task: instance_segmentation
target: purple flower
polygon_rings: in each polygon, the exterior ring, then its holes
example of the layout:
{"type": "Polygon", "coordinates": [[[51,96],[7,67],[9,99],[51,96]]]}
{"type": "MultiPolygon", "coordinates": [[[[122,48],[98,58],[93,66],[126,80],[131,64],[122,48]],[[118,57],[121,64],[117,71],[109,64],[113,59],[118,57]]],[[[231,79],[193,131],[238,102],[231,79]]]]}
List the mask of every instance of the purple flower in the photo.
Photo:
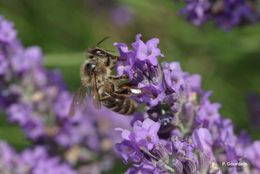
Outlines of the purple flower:
{"type": "Polygon", "coordinates": [[[192,141],[195,146],[199,149],[200,149],[202,153],[206,153],[205,154],[208,158],[210,161],[213,157],[213,154],[212,149],[213,141],[210,133],[208,129],[204,128],[200,128],[198,129],[193,131],[192,137],[192,141]]]}
{"type": "Polygon", "coordinates": [[[249,5],[250,3],[254,3],[253,1],[249,0],[227,0],[215,5],[220,7],[220,9],[214,13],[215,16],[217,24],[222,28],[226,30],[229,30],[235,26],[245,23],[255,23],[257,19],[258,12],[257,12],[253,9],[253,5],[249,5]]]}
{"type": "Polygon", "coordinates": [[[179,63],[175,62],[170,63],[164,62],[162,66],[163,67],[163,71],[166,84],[169,90],[173,90],[175,93],[179,93],[180,90],[183,89],[185,84],[184,79],[184,73],[182,71],[179,63]]]}
{"type": "Polygon", "coordinates": [[[35,88],[40,89],[45,87],[50,79],[54,77],[52,75],[50,78],[46,75],[46,71],[42,68],[40,67],[38,68],[32,71],[34,72],[30,74],[32,79],[29,80],[33,80],[35,87],[35,88]]]}
{"type": "Polygon", "coordinates": [[[166,147],[168,152],[169,152],[171,159],[177,159],[172,161],[174,163],[178,161],[182,164],[180,165],[181,164],[176,165],[178,171],[179,169],[183,167],[183,170],[187,171],[189,173],[196,173],[197,170],[198,172],[198,163],[195,155],[194,154],[194,149],[195,151],[194,145],[190,142],[179,137],[173,135],[169,140],[166,147]]]}
{"type": "Polygon", "coordinates": [[[164,87],[162,83],[163,80],[161,76],[162,75],[160,67],[158,64],[157,58],[163,56],[160,51],[160,50],[157,46],[160,40],[156,38],[151,39],[145,43],[141,39],[141,35],[137,33],[136,37],[136,41],[132,44],[133,50],[129,50],[125,44],[120,43],[116,43],[113,45],[117,46],[120,54],[119,60],[117,64],[117,71],[119,75],[126,74],[130,77],[130,83],[134,85],[143,91],[139,96],[134,96],[138,102],[143,102],[149,105],[153,106],[157,104],[162,100],[164,87]]]}
{"type": "Polygon", "coordinates": [[[26,132],[29,137],[33,139],[41,137],[44,133],[44,129],[41,118],[37,117],[38,116],[32,113],[32,108],[29,106],[25,104],[13,104],[15,105],[11,105],[10,109],[8,111],[10,121],[19,123],[22,127],[22,129],[26,132]]]}
{"type": "Polygon", "coordinates": [[[20,158],[19,154],[16,153],[10,145],[3,141],[0,141],[0,172],[3,173],[29,173],[29,166],[20,158]]]}
{"type": "Polygon", "coordinates": [[[157,58],[160,57],[158,56],[163,57],[163,54],[161,54],[160,49],[156,47],[159,43],[159,39],[157,38],[153,38],[148,41],[145,44],[141,39],[141,34],[137,34],[136,37],[136,41],[132,44],[133,50],[129,50],[127,46],[128,45],[126,45],[122,43],[116,43],[113,45],[117,46],[120,54],[120,60],[118,63],[118,68],[117,66],[118,74],[121,74],[120,75],[124,73],[128,74],[131,78],[136,78],[138,77],[134,77],[133,71],[127,71],[131,69],[135,64],[135,66],[139,66],[139,68],[143,67],[148,68],[147,65],[157,66],[158,64],[157,58]]]}
{"type": "Polygon", "coordinates": [[[60,119],[64,119],[66,118],[68,119],[69,114],[68,116],[70,106],[71,104],[72,98],[71,94],[66,91],[63,91],[58,97],[55,103],[54,108],[55,112],[60,119]]]}
{"type": "Polygon", "coordinates": [[[186,7],[181,10],[181,14],[183,14],[187,15],[187,20],[191,22],[191,23],[195,25],[199,25],[206,21],[209,17],[209,14],[211,5],[209,1],[210,0],[185,0],[186,4],[187,4],[186,7]]]}
{"type": "MultiPolygon", "coordinates": [[[[33,144],[41,144],[43,148],[46,148],[46,153],[50,153],[59,156],[73,165],[83,168],[87,168],[92,165],[97,165],[100,171],[108,170],[112,165],[116,157],[111,153],[114,145],[122,139],[114,129],[115,127],[122,126],[122,128],[130,128],[131,117],[127,118],[108,109],[104,108],[99,110],[93,107],[90,97],[83,108],[78,108],[77,112],[73,117],[69,117],[68,112],[73,96],[66,88],[60,72],[56,70],[47,70],[43,65],[43,55],[40,47],[34,47],[24,48],[18,39],[15,37],[5,42],[0,39],[1,44],[0,51],[1,58],[0,65],[2,67],[8,66],[2,75],[0,75],[0,106],[7,114],[8,120],[18,124],[24,133],[33,144]],[[98,163],[95,158],[99,159],[98,163]]],[[[42,158],[37,164],[33,164],[34,168],[29,169],[34,173],[42,173],[43,171],[51,173],[67,173],[66,165],[57,166],[60,162],[56,157],[46,160],[42,158]]],[[[28,159],[31,155],[38,154],[38,149],[37,152],[30,151],[28,159]]],[[[0,19],[0,25],[1,27],[2,18],[0,19]]],[[[32,162],[38,160],[33,158],[32,162]]],[[[29,173],[27,172],[17,172],[20,173],[29,173]]]]}
{"type": "Polygon", "coordinates": [[[196,119],[199,125],[202,124],[204,128],[205,127],[211,127],[213,123],[217,122],[219,120],[220,116],[218,112],[219,108],[220,108],[220,104],[216,103],[210,103],[210,100],[209,102],[208,98],[211,94],[211,92],[208,92],[204,94],[202,99],[201,100],[201,104],[199,109],[197,115],[196,119]]]}
{"type": "Polygon", "coordinates": [[[12,85],[8,86],[10,88],[7,88],[5,82],[1,82],[0,85],[1,92],[0,93],[0,108],[5,108],[9,107],[9,106],[17,101],[20,95],[21,94],[19,89],[16,85],[12,85]]]}
{"type": "Polygon", "coordinates": [[[59,173],[66,174],[77,174],[77,172],[72,169],[68,164],[61,162],[60,158],[58,157],[50,157],[46,150],[42,147],[37,146],[33,149],[27,149],[22,152],[19,154],[14,151],[8,144],[2,141],[0,143],[0,169],[1,173],[19,173],[23,174],[23,173],[44,174],[42,173],[55,174],[59,173]]]}
{"type": "Polygon", "coordinates": [[[77,112],[73,118],[68,118],[68,112],[67,112],[65,117],[61,117],[60,121],[63,125],[60,129],[58,133],[56,134],[55,139],[57,142],[59,144],[66,147],[68,146],[72,146],[78,144],[84,144],[94,148],[94,149],[99,148],[99,140],[97,140],[97,139],[95,131],[95,127],[93,126],[94,122],[90,119],[88,117],[87,113],[77,112]],[[88,139],[90,139],[91,137],[91,142],[88,143],[88,139]]]}
{"type": "Polygon", "coordinates": [[[143,160],[143,155],[139,148],[134,144],[130,141],[126,140],[124,140],[120,143],[116,144],[116,146],[115,147],[118,153],[122,158],[125,164],[126,163],[130,161],[136,163],[141,162],[142,158],[143,160]]]}
{"type": "Polygon", "coordinates": [[[17,122],[22,125],[26,123],[27,119],[26,119],[30,113],[31,111],[29,107],[25,105],[14,104],[8,109],[8,113],[10,117],[9,118],[11,122],[17,122]]]}
{"type": "Polygon", "coordinates": [[[144,162],[138,165],[136,165],[128,169],[125,173],[126,174],[152,174],[150,173],[155,174],[165,174],[169,173],[158,168],[158,166],[155,166],[157,165],[149,161],[145,160],[144,162]]]}
{"type": "Polygon", "coordinates": [[[252,163],[254,167],[256,167],[259,171],[260,173],[260,141],[255,141],[255,142],[245,149],[245,155],[246,159],[247,159],[252,163]]]}
{"type": "Polygon", "coordinates": [[[117,63],[117,71],[118,75],[119,75],[127,74],[131,80],[132,79],[134,78],[134,70],[132,69],[134,65],[135,61],[134,53],[128,49],[127,45],[122,43],[114,43],[115,46],[117,46],[120,56],[120,60],[117,63]]]}
{"type": "Polygon", "coordinates": [[[126,6],[117,6],[115,7],[111,10],[110,17],[113,23],[120,27],[123,27],[128,25],[132,23],[133,22],[134,14],[133,10],[126,6]]]}
{"type": "MultiPolygon", "coordinates": [[[[155,38],[143,43],[140,33],[132,45],[132,50],[122,43],[116,43],[120,56],[116,67],[119,75],[125,74],[129,76],[129,83],[134,87],[140,89],[140,93],[130,96],[138,103],[145,103],[145,110],[141,113],[137,113],[138,119],[134,119],[131,130],[130,126],[131,118],[127,118],[108,109],[103,107],[99,110],[94,108],[90,96],[86,101],[86,107],[78,109],[74,117],[70,118],[67,113],[73,96],[66,88],[60,74],[56,71],[47,70],[43,67],[41,50],[37,47],[24,48],[16,38],[0,40],[3,45],[0,49],[2,57],[1,67],[8,66],[0,79],[0,106],[6,106],[5,110],[10,121],[18,123],[26,135],[34,143],[43,145],[26,150],[19,154],[14,151],[6,144],[0,142],[0,171],[7,173],[34,173],[38,174],[47,173],[52,174],[57,173],[72,174],[76,173],[64,160],[75,166],[79,166],[81,172],[84,173],[94,166],[99,173],[110,168],[115,158],[111,152],[114,144],[115,149],[124,161],[132,163],[126,173],[156,173],[160,174],[173,173],[232,173],[249,171],[253,173],[259,173],[259,144],[257,140],[254,144],[246,135],[237,136],[234,131],[234,126],[230,120],[222,118],[219,112],[220,105],[209,101],[210,92],[206,92],[201,89],[201,79],[199,75],[192,75],[182,70],[179,63],[175,62],[159,64],[157,58],[163,56],[157,46],[160,40],[155,38]],[[238,162],[245,159],[250,165],[241,169],[237,166],[228,168],[220,167],[223,161],[238,162]],[[121,138],[113,128],[120,126],[117,130],[121,131],[121,138]],[[101,159],[97,163],[96,158],[101,159]]],[[[195,9],[196,18],[202,19],[208,7],[201,4],[209,1],[196,1],[191,11],[195,9]]],[[[4,24],[5,28],[12,28],[11,24],[4,24]]],[[[0,25],[6,20],[1,17],[0,25]]]]}
{"type": "Polygon", "coordinates": [[[133,44],[134,50],[129,50],[125,43],[117,44],[120,54],[120,59],[117,67],[120,75],[127,74],[130,78],[129,82],[135,87],[141,89],[142,93],[132,98],[138,102],[146,104],[146,110],[142,113],[138,113],[138,119],[134,118],[133,129],[128,129],[116,128],[121,131],[122,141],[116,144],[116,149],[125,162],[131,162],[132,166],[128,169],[126,173],[169,173],[173,172],[181,174],[184,173],[214,173],[218,174],[225,173],[237,173],[240,171],[245,173],[249,171],[256,174],[259,170],[258,162],[254,163],[251,160],[258,161],[257,143],[252,144],[251,140],[244,134],[237,136],[234,131],[234,126],[231,120],[222,118],[219,112],[220,104],[216,103],[212,103],[209,99],[211,92],[204,91],[201,87],[201,77],[196,74],[192,75],[182,70],[179,63],[175,62],[164,62],[161,67],[152,63],[145,58],[141,58],[143,54],[136,56],[136,50],[146,46],[143,42],[139,43],[137,35],[137,41],[133,44]],[[230,167],[223,167],[223,163],[228,161],[234,163],[245,162],[245,158],[251,165],[247,167],[234,166],[230,167]],[[246,155],[247,151],[250,155],[246,155]]]}
{"type": "Polygon", "coordinates": [[[66,174],[74,174],[78,173],[74,171],[65,163],[61,163],[60,159],[57,157],[49,157],[45,149],[41,147],[36,147],[36,148],[23,151],[21,155],[21,159],[25,161],[30,167],[30,169],[31,173],[40,174],[55,174],[59,173],[66,174]]]}
{"type": "Polygon", "coordinates": [[[133,126],[133,131],[135,135],[133,135],[135,139],[135,141],[139,144],[146,146],[148,150],[150,150],[158,143],[159,139],[157,133],[160,127],[160,124],[155,122],[150,119],[147,119],[142,122],[143,123],[136,121],[133,126]]]}
{"type": "Polygon", "coordinates": [[[1,165],[0,170],[1,171],[5,168],[10,170],[12,166],[11,166],[13,161],[14,161],[15,158],[17,158],[15,153],[14,151],[6,142],[0,141],[0,167],[1,165]]]}
{"type": "Polygon", "coordinates": [[[0,42],[9,43],[13,41],[16,37],[16,32],[13,27],[13,24],[10,22],[6,20],[1,16],[0,17],[0,42]]]}
{"type": "Polygon", "coordinates": [[[230,119],[221,119],[217,125],[218,127],[218,140],[217,138],[219,144],[223,147],[228,146],[235,146],[236,141],[237,143],[237,138],[235,134],[234,135],[234,130],[233,125],[230,119]]]}
{"type": "Polygon", "coordinates": [[[159,124],[149,119],[145,119],[143,122],[137,121],[134,123],[132,131],[124,130],[120,130],[122,131],[121,135],[124,140],[116,145],[116,148],[121,157],[124,159],[124,162],[133,162],[135,165],[126,172],[148,172],[154,170],[159,172],[157,173],[166,173],[170,171],[181,170],[185,170],[191,172],[197,171],[197,163],[193,154],[193,148],[192,144],[180,140],[176,137],[166,142],[160,139],[156,134],[159,128],[159,124]],[[172,163],[168,160],[175,158],[180,162],[180,164],[172,163]],[[157,136],[151,138],[152,134],[157,136]],[[150,142],[156,142],[151,144],[146,144],[150,142]],[[146,131],[150,129],[149,133],[146,131]],[[172,164],[176,164],[173,167],[172,164]],[[147,134],[150,134],[148,137],[147,134]]]}
{"type": "Polygon", "coordinates": [[[129,140],[131,140],[135,142],[137,146],[141,146],[146,148],[149,150],[153,149],[154,146],[158,143],[159,139],[157,133],[160,127],[160,124],[155,122],[154,121],[150,119],[147,119],[142,122],[140,121],[136,121],[133,126],[133,131],[131,132],[125,129],[116,129],[122,131],[121,135],[123,139],[131,141],[129,140]]]}
{"type": "Polygon", "coordinates": [[[203,0],[185,0],[186,6],[181,10],[180,14],[185,15],[188,21],[197,26],[209,21],[214,21],[221,28],[227,31],[231,29],[236,26],[248,24],[252,24],[256,23],[259,17],[259,12],[255,7],[258,1],[246,0],[219,0],[215,1],[203,0]]]}
{"type": "Polygon", "coordinates": [[[0,76],[4,75],[5,74],[7,69],[9,65],[8,62],[3,55],[0,54],[0,76]]]}
{"type": "Polygon", "coordinates": [[[191,75],[187,75],[186,73],[185,78],[185,80],[187,84],[186,83],[186,88],[188,85],[190,92],[201,94],[202,93],[201,84],[201,76],[197,74],[191,75]]]}
{"type": "Polygon", "coordinates": [[[31,46],[33,47],[30,47],[26,49],[24,55],[25,53],[25,57],[30,63],[31,68],[37,68],[42,66],[43,62],[43,56],[41,48],[40,48],[36,46],[31,46]]]}
{"type": "Polygon", "coordinates": [[[251,124],[256,127],[260,127],[260,95],[255,93],[251,93],[247,95],[247,101],[246,99],[249,114],[250,118],[251,124]]]}
{"type": "Polygon", "coordinates": [[[42,119],[34,115],[22,126],[24,127],[22,127],[25,132],[27,136],[33,140],[37,139],[44,135],[45,131],[44,125],[42,123],[42,119]]]}
{"type": "Polygon", "coordinates": [[[18,73],[22,73],[28,70],[29,66],[30,66],[29,63],[30,63],[28,59],[25,57],[24,50],[18,50],[20,51],[16,51],[12,56],[12,59],[10,61],[11,67],[14,72],[18,74],[18,73]]]}
{"type": "Polygon", "coordinates": [[[159,45],[159,40],[160,39],[156,38],[151,39],[145,43],[141,40],[141,34],[137,34],[136,36],[136,40],[132,45],[133,49],[134,47],[136,59],[138,59],[141,61],[148,61],[154,66],[158,65],[158,63],[157,59],[159,56],[163,57],[163,54],[161,54],[160,50],[161,49],[157,48],[158,43],[159,45]]]}

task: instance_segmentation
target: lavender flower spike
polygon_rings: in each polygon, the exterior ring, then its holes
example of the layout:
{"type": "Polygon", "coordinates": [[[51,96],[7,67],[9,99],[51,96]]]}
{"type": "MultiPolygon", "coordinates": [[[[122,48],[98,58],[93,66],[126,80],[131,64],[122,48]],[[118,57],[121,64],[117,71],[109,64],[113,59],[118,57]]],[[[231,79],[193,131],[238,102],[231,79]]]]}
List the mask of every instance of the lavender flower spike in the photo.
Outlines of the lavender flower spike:
{"type": "Polygon", "coordinates": [[[65,174],[77,174],[77,172],[72,169],[68,164],[64,163],[61,162],[60,158],[56,157],[50,157],[45,149],[41,147],[36,147],[33,149],[28,149],[19,154],[14,151],[6,142],[0,141],[0,172],[3,173],[11,173],[32,174],[56,174],[60,173],[65,174]]]}
{"type": "Polygon", "coordinates": [[[185,15],[187,20],[193,24],[197,26],[209,21],[213,21],[221,28],[228,31],[234,27],[244,25],[255,24],[253,23],[259,22],[259,9],[256,8],[258,1],[250,0],[218,0],[214,1],[206,0],[185,0],[185,6],[180,12],[180,14],[185,15]]]}
{"type": "MultiPolygon", "coordinates": [[[[24,48],[20,41],[16,38],[16,33],[12,23],[0,16],[0,109],[5,112],[10,122],[18,124],[28,139],[34,144],[41,144],[42,148],[46,148],[46,152],[60,157],[65,160],[73,166],[77,166],[84,174],[94,165],[100,173],[111,168],[116,156],[112,153],[113,145],[121,139],[113,130],[120,125],[123,129],[130,127],[130,118],[124,118],[115,113],[110,110],[103,108],[99,110],[93,108],[91,104],[84,110],[78,110],[74,117],[69,117],[68,112],[73,96],[68,90],[59,71],[46,69],[43,65],[43,54],[40,48],[36,46],[24,48]],[[98,163],[95,158],[99,159],[98,163]]],[[[51,167],[56,168],[59,160],[55,158],[46,161],[45,159],[39,161],[37,169],[33,169],[37,173],[45,170],[49,172],[46,167],[51,167]]],[[[63,173],[63,169],[57,168],[56,173],[63,173]]],[[[29,151],[29,156],[39,153],[38,152],[29,151]]],[[[86,103],[92,103],[89,99],[86,103]]]]}
{"type": "Polygon", "coordinates": [[[145,104],[145,111],[141,113],[136,117],[131,129],[116,128],[121,132],[122,141],[116,144],[116,150],[123,159],[124,163],[131,163],[131,167],[126,172],[127,174],[138,173],[158,173],[197,174],[204,173],[219,174],[223,173],[232,174],[240,172],[247,174],[252,173],[260,173],[259,164],[259,140],[253,143],[247,135],[242,134],[238,137],[234,132],[234,126],[229,119],[222,118],[219,112],[220,104],[210,102],[209,98],[212,93],[201,89],[201,77],[196,74],[193,75],[183,71],[178,62],[163,62],[161,67],[155,59],[151,64],[149,57],[142,58],[146,54],[137,53],[139,49],[146,46],[140,40],[140,35],[137,35],[137,40],[133,44],[134,50],[129,50],[126,44],[121,43],[115,45],[119,48],[120,58],[117,68],[124,71],[119,72],[129,74],[130,79],[129,83],[133,86],[142,90],[143,94],[133,97],[136,102],[145,104]],[[232,164],[232,166],[225,165],[232,164]]]}

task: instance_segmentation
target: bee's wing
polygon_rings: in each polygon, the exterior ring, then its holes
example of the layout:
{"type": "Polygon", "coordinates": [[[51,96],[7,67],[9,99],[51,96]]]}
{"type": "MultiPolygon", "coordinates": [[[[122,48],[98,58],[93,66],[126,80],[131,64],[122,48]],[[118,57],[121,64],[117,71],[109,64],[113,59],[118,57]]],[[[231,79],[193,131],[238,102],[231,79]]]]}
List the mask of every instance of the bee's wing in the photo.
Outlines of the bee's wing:
{"type": "Polygon", "coordinates": [[[74,95],[70,108],[69,112],[69,116],[73,116],[78,108],[80,106],[84,105],[86,101],[86,87],[85,87],[82,85],[81,84],[79,88],[74,95]]]}
{"type": "Polygon", "coordinates": [[[92,79],[92,91],[93,99],[93,103],[95,107],[95,108],[100,109],[101,107],[100,97],[98,91],[97,83],[96,80],[97,80],[96,78],[96,74],[92,75],[95,77],[93,78],[92,79]]]}

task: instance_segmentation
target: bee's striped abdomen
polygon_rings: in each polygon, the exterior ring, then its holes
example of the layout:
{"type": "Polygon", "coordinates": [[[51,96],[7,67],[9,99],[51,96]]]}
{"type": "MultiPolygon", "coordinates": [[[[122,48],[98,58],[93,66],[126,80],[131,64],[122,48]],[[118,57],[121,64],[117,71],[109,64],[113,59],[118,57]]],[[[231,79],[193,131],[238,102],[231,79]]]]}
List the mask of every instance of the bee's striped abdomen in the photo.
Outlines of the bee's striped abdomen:
{"type": "Polygon", "coordinates": [[[136,106],[135,102],[132,99],[128,98],[114,98],[110,96],[105,100],[102,101],[102,104],[106,107],[110,109],[115,112],[119,113],[123,115],[130,115],[134,113],[136,106]]]}

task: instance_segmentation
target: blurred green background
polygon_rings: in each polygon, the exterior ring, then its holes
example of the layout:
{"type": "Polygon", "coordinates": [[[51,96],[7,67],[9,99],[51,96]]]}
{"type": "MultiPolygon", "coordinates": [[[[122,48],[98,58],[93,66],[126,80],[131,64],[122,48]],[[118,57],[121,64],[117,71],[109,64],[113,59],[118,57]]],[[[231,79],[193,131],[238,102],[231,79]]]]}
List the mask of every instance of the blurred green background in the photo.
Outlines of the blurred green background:
{"type": "MultiPolygon", "coordinates": [[[[231,33],[219,30],[212,22],[201,27],[197,28],[186,22],[184,18],[178,15],[178,10],[182,6],[171,0],[166,0],[162,1],[154,0],[56,0],[0,0],[0,14],[13,21],[18,31],[18,36],[25,46],[38,45],[43,49],[45,56],[45,65],[49,68],[57,68],[61,70],[70,90],[74,91],[79,86],[79,66],[85,58],[85,48],[92,47],[105,36],[112,36],[101,46],[114,51],[113,42],[123,42],[129,44],[134,41],[136,33],[142,33],[144,40],[154,37],[160,38],[160,47],[165,56],[164,60],[181,62],[183,70],[192,73],[198,73],[202,75],[204,89],[213,91],[212,101],[222,103],[221,115],[232,119],[236,126],[237,130],[245,129],[251,134],[253,138],[260,138],[259,129],[252,127],[250,121],[246,103],[246,95],[252,91],[260,94],[260,25],[232,29],[231,33]]],[[[6,139],[13,145],[19,149],[25,147],[28,143],[15,125],[13,126],[7,125],[5,120],[1,117],[0,128],[0,138],[6,139]]]]}

